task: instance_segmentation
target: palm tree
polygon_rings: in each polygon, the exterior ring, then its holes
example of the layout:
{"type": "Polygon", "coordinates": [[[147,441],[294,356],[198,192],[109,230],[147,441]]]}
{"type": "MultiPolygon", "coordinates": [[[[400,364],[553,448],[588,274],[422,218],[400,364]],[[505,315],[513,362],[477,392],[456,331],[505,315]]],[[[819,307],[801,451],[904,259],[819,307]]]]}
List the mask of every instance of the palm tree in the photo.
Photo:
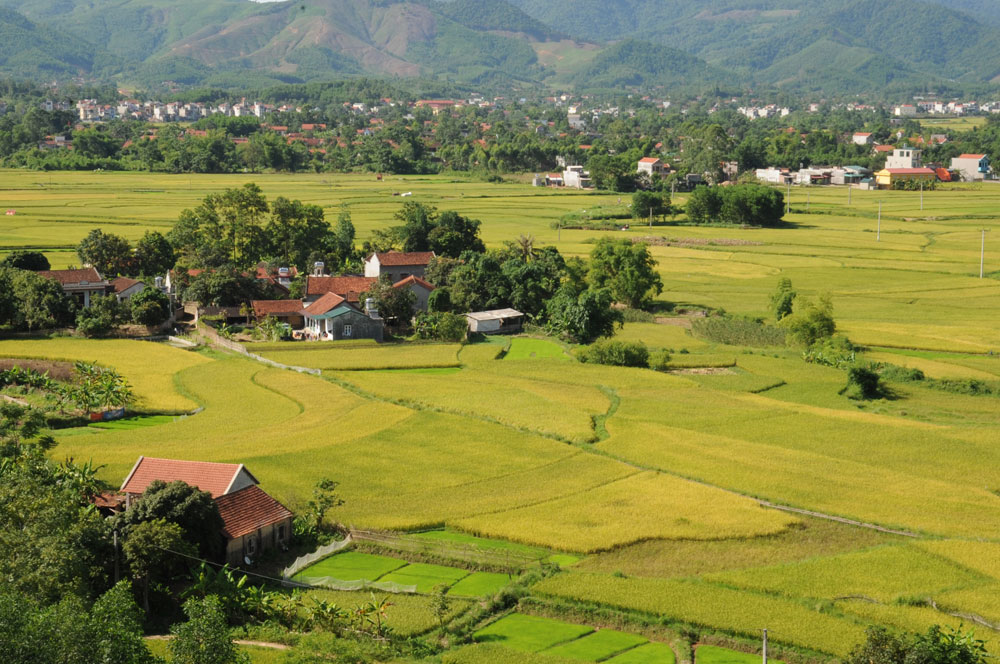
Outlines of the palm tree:
{"type": "Polygon", "coordinates": [[[530,235],[525,235],[521,234],[516,241],[516,246],[520,253],[522,258],[525,262],[529,262],[535,255],[534,248],[534,238],[530,235]]]}

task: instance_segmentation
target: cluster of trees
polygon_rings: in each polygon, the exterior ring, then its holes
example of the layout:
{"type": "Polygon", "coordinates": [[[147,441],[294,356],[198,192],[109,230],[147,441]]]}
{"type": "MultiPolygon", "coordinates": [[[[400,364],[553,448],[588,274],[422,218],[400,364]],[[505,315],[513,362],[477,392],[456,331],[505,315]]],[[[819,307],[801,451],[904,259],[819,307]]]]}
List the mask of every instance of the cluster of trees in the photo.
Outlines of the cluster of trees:
{"type": "Polygon", "coordinates": [[[622,323],[622,313],[612,306],[616,301],[634,307],[648,306],[653,298],[662,291],[662,283],[646,245],[603,239],[592,249],[589,265],[578,259],[564,259],[554,247],[535,248],[533,238],[523,236],[503,248],[483,252],[465,251],[457,258],[439,257],[431,261],[426,278],[437,286],[429,302],[431,311],[462,312],[511,307],[524,313],[536,324],[543,325],[552,332],[578,342],[588,342],[602,336],[612,336],[615,324],[622,323]]]}
{"type": "Polygon", "coordinates": [[[9,329],[31,331],[71,325],[76,315],[76,305],[74,300],[66,295],[58,282],[43,277],[30,270],[0,264],[0,325],[9,329]]]}
{"type": "Polygon", "coordinates": [[[784,195],[776,189],[758,184],[749,183],[723,187],[697,187],[690,196],[685,208],[689,220],[695,224],[712,223],[724,223],[745,226],[760,226],[771,227],[780,225],[785,211],[784,195]]]}
{"type": "Polygon", "coordinates": [[[110,279],[120,276],[134,277],[147,279],[163,275],[174,265],[176,258],[173,247],[164,235],[156,231],[147,231],[136,243],[134,248],[126,238],[110,233],[106,233],[99,229],[94,229],[77,245],[77,254],[81,263],[91,265],[103,276],[110,279]]]}
{"type": "Polygon", "coordinates": [[[354,247],[355,230],[347,208],[342,210],[334,227],[326,221],[322,207],[280,197],[270,203],[257,185],[248,183],[241,187],[206,196],[201,205],[192,210],[183,210],[178,221],[166,236],[177,255],[179,264],[187,268],[210,270],[225,268],[238,271],[248,270],[262,261],[284,266],[297,266],[301,271],[316,261],[322,261],[332,270],[351,270],[360,266],[361,257],[354,247]]]}

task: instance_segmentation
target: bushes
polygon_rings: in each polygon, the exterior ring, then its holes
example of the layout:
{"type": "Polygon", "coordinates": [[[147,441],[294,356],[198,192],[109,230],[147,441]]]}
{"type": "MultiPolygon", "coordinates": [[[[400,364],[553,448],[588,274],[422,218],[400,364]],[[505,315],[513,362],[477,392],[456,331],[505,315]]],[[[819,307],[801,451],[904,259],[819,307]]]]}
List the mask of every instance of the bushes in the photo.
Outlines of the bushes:
{"type": "Polygon", "coordinates": [[[832,336],[836,330],[836,325],[832,316],[832,304],[829,298],[824,296],[815,303],[808,300],[804,300],[801,307],[796,307],[795,311],[781,320],[781,324],[788,332],[789,342],[802,346],[809,347],[821,340],[832,336]]]}
{"type": "Polygon", "coordinates": [[[598,342],[580,351],[577,356],[581,362],[616,366],[639,367],[649,367],[649,351],[643,342],[629,342],[608,340],[598,342]]]}
{"type": "Polygon", "coordinates": [[[418,337],[422,339],[434,339],[444,341],[459,342],[465,339],[468,329],[468,322],[464,316],[447,312],[430,312],[418,314],[416,321],[415,330],[418,337]]]}
{"type": "Polygon", "coordinates": [[[866,400],[878,398],[883,395],[884,389],[881,383],[881,379],[878,373],[870,368],[855,366],[848,368],[848,382],[845,389],[851,397],[866,400]]]}
{"type": "Polygon", "coordinates": [[[712,317],[694,320],[692,324],[692,333],[696,336],[718,343],[757,347],[785,346],[786,340],[786,333],[784,329],[766,324],[762,320],[742,317],[716,316],[712,317]]]}

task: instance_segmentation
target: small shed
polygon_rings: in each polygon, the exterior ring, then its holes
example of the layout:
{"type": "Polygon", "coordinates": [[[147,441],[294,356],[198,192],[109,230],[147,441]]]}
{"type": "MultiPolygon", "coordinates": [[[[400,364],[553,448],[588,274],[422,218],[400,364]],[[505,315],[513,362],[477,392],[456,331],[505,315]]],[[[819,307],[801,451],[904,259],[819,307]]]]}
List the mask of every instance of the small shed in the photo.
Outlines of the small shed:
{"type": "Polygon", "coordinates": [[[522,331],[524,314],[511,308],[496,310],[466,313],[470,333],[495,334],[513,334],[522,331]]]}

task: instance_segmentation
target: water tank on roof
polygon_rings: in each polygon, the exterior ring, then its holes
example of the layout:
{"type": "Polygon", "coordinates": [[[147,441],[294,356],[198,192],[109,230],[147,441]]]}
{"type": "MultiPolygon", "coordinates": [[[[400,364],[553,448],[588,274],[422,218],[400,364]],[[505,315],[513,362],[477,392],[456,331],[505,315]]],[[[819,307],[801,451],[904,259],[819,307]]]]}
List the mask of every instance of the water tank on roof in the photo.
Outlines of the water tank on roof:
{"type": "Polygon", "coordinates": [[[290,269],[286,267],[282,267],[278,269],[278,274],[284,276],[290,274],[290,269]]]}

